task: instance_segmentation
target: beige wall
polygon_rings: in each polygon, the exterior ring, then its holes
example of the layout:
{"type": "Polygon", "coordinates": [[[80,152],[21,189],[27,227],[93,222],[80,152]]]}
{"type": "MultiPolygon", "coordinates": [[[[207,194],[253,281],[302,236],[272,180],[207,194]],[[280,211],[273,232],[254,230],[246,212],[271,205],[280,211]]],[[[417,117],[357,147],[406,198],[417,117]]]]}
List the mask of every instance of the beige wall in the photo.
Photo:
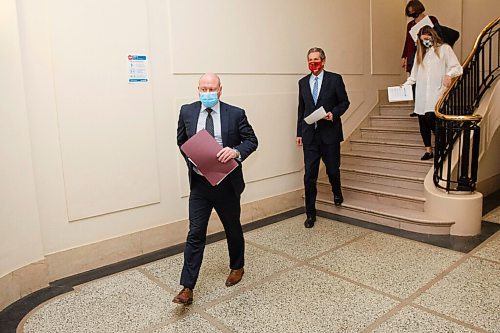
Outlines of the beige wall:
{"type": "MultiPolygon", "coordinates": [[[[196,1],[89,1],[77,3],[59,0],[12,0],[4,4],[7,30],[1,30],[14,40],[7,56],[14,60],[2,63],[14,81],[1,92],[8,92],[10,116],[1,123],[10,131],[3,131],[2,149],[10,150],[8,169],[2,174],[6,182],[0,195],[10,198],[10,215],[2,212],[2,234],[22,241],[0,242],[10,256],[1,260],[0,276],[26,264],[58,253],[183,220],[187,217],[187,185],[186,168],[178,152],[175,136],[179,105],[197,99],[196,86],[199,75],[205,71],[221,72],[224,100],[245,108],[259,138],[260,148],[244,164],[247,187],[242,199],[244,203],[254,202],[302,189],[302,152],[294,145],[298,78],[306,74],[305,53],[310,46],[320,45],[327,51],[327,69],[343,74],[352,104],[344,119],[347,136],[377,102],[377,90],[400,81],[398,64],[383,64],[386,74],[371,76],[372,54],[370,45],[379,45],[382,20],[371,21],[371,0],[323,1],[321,12],[307,1],[279,2],[255,1],[219,2],[202,9],[212,13],[214,23],[209,29],[198,23],[203,20],[199,6],[206,6],[196,1]],[[127,85],[126,56],[131,53],[146,54],[150,57],[150,84],[127,85]],[[10,219],[22,220],[18,223],[5,223],[10,219]],[[11,196],[16,191],[22,192],[25,196],[11,196]],[[287,15],[276,15],[284,9],[287,15]],[[24,241],[35,246],[24,246],[24,241]]],[[[385,49],[375,48],[373,54],[382,60],[385,49]]],[[[393,17],[401,9],[393,9],[393,17]]]]}
{"type": "MultiPolygon", "coordinates": [[[[462,29],[463,11],[462,6],[463,0],[421,0],[426,8],[426,13],[429,15],[436,16],[440,23],[445,26],[452,28],[458,31],[462,34],[462,29]]],[[[454,50],[460,60],[461,59],[462,45],[461,47],[463,38],[461,36],[454,46],[454,50]]]]}
{"type": "Polygon", "coordinates": [[[496,18],[500,16],[499,2],[496,0],[462,0],[463,4],[463,16],[462,37],[462,60],[465,60],[469,54],[477,38],[478,34],[482,31],[485,26],[496,18]]]}
{"type": "Polygon", "coordinates": [[[476,112],[483,117],[480,124],[481,129],[480,148],[480,159],[478,177],[478,190],[487,195],[494,192],[500,188],[500,153],[499,155],[500,147],[500,80],[497,79],[492,85],[482,98],[481,104],[476,112]]]}
{"type": "Polygon", "coordinates": [[[436,16],[441,24],[452,28],[459,31],[461,35],[454,47],[455,52],[461,61],[465,61],[471,50],[478,35],[485,26],[500,15],[499,4],[498,0],[428,0],[422,1],[425,5],[427,14],[436,16]]]}
{"type": "Polygon", "coordinates": [[[23,83],[23,68],[21,62],[18,25],[15,0],[8,0],[0,2],[0,34],[3,45],[0,49],[0,68],[3,78],[0,82],[0,154],[1,158],[0,171],[0,277],[19,268],[43,258],[42,241],[40,235],[40,227],[37,208],[37,201],[33,171],[33,162],[31,153],[31,140],[27,118],[27,113],[23,83]]]}
{"type": "MultiPolygon", "coordinates": [[[[302,188],[302,151],[294,145],[298,79],[306,73],[305,53],[310,46],[322,46],[327,53],[327,69],[343,75],[352,105],[343,118],[345,135],[349,135],[377,103],[378,90],[402,82],[399,60],[404,32],[403,0],[393,0],[392,6],[381,0],[325,0],[313,5],[308,0],[282,1],[226,1],[122,0],[118,1],[8,0],[1,4],[2,40],[10,41],[2,49],[0,68],[7,77],[2,80],[1,149],[3,158],[0,193],[2,200],[0,216],[0,277],[18,268],[47,257],[62,266],[65,258],[58,255],[97,244],[100,253],[106,253],[105,245],[116,239],[139,239],[109,256],[115,260],[158,247],[147,245],[148,239],[129,236],[159,230],[166,233],[164,246],[173,245],[185,236],[188,192],[186,169],[176,146],[175,135],[179,105],[197,99],[197,80],[203,71],[221,72],[224,101],[245,108],[259,138],[260,148],[244,164],[247,187],[241,200],[250,208],[254,202],[272,202],[272,198],[290,196],[286,204],[276,205],[276,209],[291,208],[298,189],[302,188]],[[129,53],[149,55],[150,83],[127,85],[127,57],[129,53]],[[210,14],[212,25],[202,24],[201,9],[210,14]]],[[[261,214],[252,214],[252,207],[243,212],[247,221],[274,213],[272,209],[260,207],[261,214]]],[[[98,259],[84,267],[93,268],[107,261],[98,259]]],[[[65,275],[75,273],[76,269],[65,271],[65,275]]]]}

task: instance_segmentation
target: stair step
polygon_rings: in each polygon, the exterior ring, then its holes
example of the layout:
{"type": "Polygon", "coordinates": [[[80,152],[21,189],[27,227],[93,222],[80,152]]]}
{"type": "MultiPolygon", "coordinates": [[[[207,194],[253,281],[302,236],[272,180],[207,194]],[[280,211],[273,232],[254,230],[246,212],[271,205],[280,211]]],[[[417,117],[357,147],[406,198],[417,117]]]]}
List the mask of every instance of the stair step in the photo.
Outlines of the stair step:
{"type": "Polygon", "coordinates": [[[376,173],[386,175],[390,177],[394,176],[397,177],[410,178],[423,180],[428,172],[429,170],[424,171],[420,171],[406,170],[398,168],[394,168],[390,169],[385,167],[380,167],[372,165],[368,165],[352,164],[348,161],[342,160],[341,168],[342,170],[347,169],[358,170],[362,172],[371,173],[376,173]]]}
{"type": "Polygon", "coordinates": [[[385,108],[404,109],[408,109],[406,108],[413,109],[414,107],[414,103],[412,102],[392,102],[388,103],[384,103],[379,105],[380,108],[385,108]]]}
{"type": "Polygon", "coordinates": [[[411,119],[412,118],[408,115],[413,112],[414,108],[414,104],[384,104],[379,106],[380,113],[381,115],[392,116],[403,116],[407,117],[411,119]]]}
{"type": "MultiPolygon", "coordinates": [[[[342,183],[342,189],[345,200],[355,199],[375,203],[386,205],[423,211],[425,200],[423,194],[423,189],[419,190],[409,189],[387,185],[364,182],[357,180],[347,180],[342,183]]],[[[331,186],[327,179],[318,180],[318,191],[325,194],[331,194],[331,186]]]]}
{"type": "Polygon", "coordinates": [[[410,156],[415,157],[419,157],[423,154],[424,150],[423,144],[421,142],[413,141],[395,141],[376,139],[350,139],[351,147],[352,151],[367,150],[378,152],[385,152],[398,154],[410,156]]]}
{"type": "Polygon", "coordinates": [[[419,129],[419,123],[417,118],[413,118],[408,116],[409,115],[404,116],[382,115],[377,116],[371,116],[370,118],[371,122],[371,126],[376,127],[385,127],[396,128],[401,129],[402,128],[419,129]]]}
{"type": "Polygon", "coordinates": [[[421,211],[396,207],[368,201],[355,199],[345,199],[341,207],[334,206],[331,194],[318,193],[317,202],[317,208],[321,210],[370,222],[395,228],[415,232],[427,234],[437,234],[448,235],[450,232],[450,227],[455,223],[452,221],[439,219],[431,216],[421,211]]]}
{"type": "Polygon", "coordinates": [[[406,140],[410,140],[417,141],[420,137],[420,133],[418,129],[402,129],[382,127],[360,127],[361,133],[361,137],[364,139],[389,139],[393,141],[406,140]]]}
{"type": "Polygon", "coordinates": [[[368,167],[363,168],[363,166],[355,165],[348,165],[343,163],[341,167],[341,175],[343,184],[347,180],[355,180],[377,184],[385,185],[423,191],[423,184],[425,173],[420,173],[418,174],[404,170],[397,170],[384,168],[368,167]]]}
{"type": "Polygon", "coordinates": [[[412,159],[405,155],[396,154],[381,152],[376,153],[367,151],[346,151],[348,152],[341,152],[342,160],[348,164],[378,167],[397,170],[402,170],[413,171],[421,173],[429,171],[433,164],[433,160],[427,161],[422,161],[419,159],[414,158],[412,159]]]}

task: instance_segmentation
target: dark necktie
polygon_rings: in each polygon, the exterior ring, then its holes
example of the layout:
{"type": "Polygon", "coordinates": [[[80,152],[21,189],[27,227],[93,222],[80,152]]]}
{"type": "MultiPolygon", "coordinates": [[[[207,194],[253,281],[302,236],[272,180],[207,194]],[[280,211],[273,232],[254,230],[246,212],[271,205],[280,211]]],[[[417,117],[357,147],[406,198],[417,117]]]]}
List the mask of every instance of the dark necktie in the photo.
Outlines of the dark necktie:
{"type": "Polygon", "coordinates": [[[211,108],[207,108],[206,110],[208,114],[207,115],[205,126],[205,128],[214,138],[214,126],[213,119],[211,113],[213,111],[211,108]]]}

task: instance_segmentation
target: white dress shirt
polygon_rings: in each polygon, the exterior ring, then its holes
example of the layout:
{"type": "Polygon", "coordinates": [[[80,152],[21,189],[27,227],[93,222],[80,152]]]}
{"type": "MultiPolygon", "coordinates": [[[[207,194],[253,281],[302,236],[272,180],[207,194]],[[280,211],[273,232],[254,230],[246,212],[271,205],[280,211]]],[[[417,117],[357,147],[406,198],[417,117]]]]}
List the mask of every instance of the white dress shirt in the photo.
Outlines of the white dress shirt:
{"type": "MultiPolygon", "coordinates": [[[[322,70],[320,74],[316,77],[318,77],[318,99],[321,90],[322,82],[324,75],[324,71],[322,70]]],[[[310,83],[311,95],[313,95],[313,91],[314,83],[316,76],[313,74],[311,74],[309,82],[310,83]]]]}
{"type": "MultiPolygon", "coordinates": [[[[217,142],[221,147],[223,146],[221,130],[220,104],[219,101],[215,106],[211,108],[212,110],[211,114],[212,116],[214,127],[214,137],[217,142]]],[[[206,111],[206,107],[202,104],[200,111],[200,114],[198,120],[196,133],[204,129],[205,129],[206,119],[209,113],[206,111]]]]}

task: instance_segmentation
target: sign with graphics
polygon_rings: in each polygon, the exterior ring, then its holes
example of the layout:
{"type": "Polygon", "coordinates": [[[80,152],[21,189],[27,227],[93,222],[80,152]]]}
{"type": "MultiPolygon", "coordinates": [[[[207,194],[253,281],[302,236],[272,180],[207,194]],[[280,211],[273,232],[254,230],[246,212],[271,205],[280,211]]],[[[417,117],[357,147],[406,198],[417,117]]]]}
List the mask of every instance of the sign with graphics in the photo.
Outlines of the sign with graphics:
{"type": "Polygon", "coordinates": [[[148,59],[147,55],[134,55],[128,54],[128,83],[135,83],[148,82],[148,78],[147,65],[148,59]]]}

